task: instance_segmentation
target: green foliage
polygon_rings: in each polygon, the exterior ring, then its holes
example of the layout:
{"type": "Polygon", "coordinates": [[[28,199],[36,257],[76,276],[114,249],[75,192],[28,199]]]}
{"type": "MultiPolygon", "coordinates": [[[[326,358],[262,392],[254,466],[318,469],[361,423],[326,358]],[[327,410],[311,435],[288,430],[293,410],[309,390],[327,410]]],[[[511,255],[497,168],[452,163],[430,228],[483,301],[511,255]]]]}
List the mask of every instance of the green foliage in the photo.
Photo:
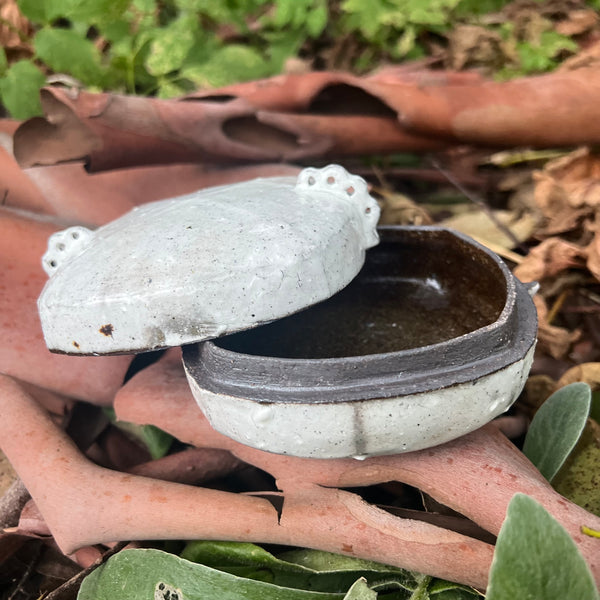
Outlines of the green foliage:
{"type": "Polygon", "coordinates": [[[115,412],[113,408],[107,407],[103,409],[104,414],[109,418],[112,423],[146,448],[153,459],[161,458],[167,454],[173,442],[174,438],[164,431],[152,425],[140,425],[124,421],[117,420],[115,412]]]}
{"type": "Polygon", "coordinates": [[[546,400],[537,412],[528,431],[523,448],[523,452],[537,467],[547,480],[552,481],[576,445],[585,426],[590,409],[591,399],[591,390],[587,384],[578,382],[563,387],[546,400]]]}
{"type": "Polygon", "coordinates": [[[600,599],[592,574],[574,542],[566,531],[544,508],[531,498],[522,494],[516,494],[510,502],[505,520],[499,534],[494,555],[486,598],[490,600],[513,600],[519,598],[542,598],[546,600],[563,600],[567,598],[579,598],[589,600],[596,600],[600,599]]]}
{"type": "Polygon", "coordinates": [[[100,53],[90,40],[85,39],[72,29],[50,28],[42,28],[35,37],[35,49],[37,58],[43,62],[55,72],[69,73],[86,85],[102,85],[103,74],[100,63],[100,53]]]}
{"type": "Polygon", "coordinates": [[[193,542],[187,546],[182,558],[156,550],[129,550],[118,553],[83,581],[77,600],[130,600],[134,598],[167,598],[167,592],[177,591],[180,600],[208,599],[245,600],[375,600],[379,597],[388,600],[476,600],[479,596],[475,591],[460,585],[376,563],[313,550],[302,550],[286,552],[277,557],[252,544],[229,542],[193,542]]]}
{"type": "Polygon", "coordinates": [[[166,455],[172,444],[174,438],[162,430],[152,425],[140,425],[119,421],[115,421],[117,426],[128,433],[133,437],[139,440],[148,450],[153,459],[157,459],[166,455]]]}
{"type": "Polygon", "coordinates": [[[24,59],[13,64],[5,71],[4,75],[0,80],[0,93],[3,103],[13,117],[17,119],[23,119],[41,112],[41,108],[38,91],[44,83],[45,79],[43,73],[31,62],[24,59]]]}

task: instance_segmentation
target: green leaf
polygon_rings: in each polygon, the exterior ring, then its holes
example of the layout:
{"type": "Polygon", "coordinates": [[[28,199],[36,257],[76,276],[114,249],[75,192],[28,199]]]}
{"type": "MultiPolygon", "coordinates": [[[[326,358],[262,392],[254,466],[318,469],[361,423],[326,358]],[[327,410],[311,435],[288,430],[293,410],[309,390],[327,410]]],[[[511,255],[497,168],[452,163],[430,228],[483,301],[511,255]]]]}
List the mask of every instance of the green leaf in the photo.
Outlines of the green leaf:
{"type": "Polygon", "coordinates": [[[41,24],[45,24],[49,22],[48,11],[48,4],[50,4],[52,0],[18,0],[18,5],[21,12],[32,22],[41,24]]]}
{"type": "Polygon", "coordinates": [[[346,13],[349,28],[357,30],[363,34],[367,40],[373,41],[381,35],[383,25],[393,25],[399,28],[406,24],[407,18],[403,11],[390,5],[386,0],[374,0],[371,2],[365,2],[365,0],[345,0],[341,6],[342,10],[346,13]]]}
{"type": "Polygon", "coordinates": [[[268,56],[268,62],[265,66],[265,75],[280,73],[284,66],[286,60],[291,57],[297,55],[298,51],[306,39],[301,30],[286,30],[284,31],[278,31],[266,32],[264,35],[265,41],[269,44],[265,51],[268,56]]]}
{"type": "Polygon", "coordinates": [[[575,446],[583,430],[589,413],[591,400],[591,389],[586,383],[577,382],[563,387],[546,400],[537,412],[531,424],[524,443],[523,452],[541,472],[549,482],[553,479],[575,446]]]}
{"type": "Polygon", "coordinates": [[[22,60],[15,63],[7,70],[5,75],[0,81],[0,93],[2,102],[13,118],[18,119],[25,119],[42,114],[42,110],[39,95],[39,89],[45,84],[45,76],[33,63],[27,60],[22,60]]]}
{"type": "Polygon", "coordinates": [[[592,393],[592,402],[590,410],[590,418],[594,419],[600,425],[600,391],[596,391],[592,393]]]}
{"type": "MultiPolygon", "coordinates": [[[[327,592],[344,592],[360,578],[364,578],[370,587],[379,592],[393,589],[395,599],[407,598],[421,587],[424,575],[371,561],[310,549],[301,549],[281,552],[276,557],[259,546],[248,543],[201,541],[195,541],[188,544],[181,555],[186,558],[237,575],[269,582],[281,586],[327,592]]],[[[465,586],[428,577],[425,599],[440,600],[474,600],[478,595],[465,586]]]]}
{"type": "Polygon", "coordinates": [[[51,21],[61,18],[65,18],[72,22],[84,22],[88,25],[112,21],[122,15],[129,5],[131,0],[45,0],[47,18],[51,21]]]}
{"type": "Polygon", "coordinates": [[[157,459],[166,455],[174,439],[171,435],[160,429],[152,425],[139,425],[125,421],[117,420],[115,410],[111,407],[104,407],[103,411],[113,424],[126,433],[146,446],[153,459],[157,459]]]}
{"type": "Polygon", "coordinates": [[[166,455],[172,443],[174,438],[162,430],[152,425],[139,425],[122,421],[116,421],[115,425],[139,440],[145,445],[153,459],[157,459],[166,455]]]}
{"type": "Polygon", "coordinates": [[[506,517],[499,534],[492,564],[486,600],[507,600],[524,599],[563,600],[568,599],[600,600],[592,574],[574,542],[564,528],[537,502],[524,494],[516,494],[509,504],[506,517]]]}
{"type": "Polygon", "coordinates": [[[344,594],[337,593],[325,593],[284,588],[267,583],[242,578],[185,560],[169,553],[150,549],[134,549],[119,552],[84,579],[77,596],[78,600],[132,600],[137,599],[166,600],[176,593],[178,600],[343,600],[344,594]]]}
{"type": "Polygon", "coordinates": [[[194,17],[181,17],[165,27],[155,31],[145,63],[148,72],[156,76],[166,75],[180,69],[196,40],[197,22],[194,17]]]}
{"type": "Polygon", "coordinates": [[[6,74],[8,67],[8,62],[7,58],[6,53],[3,47],[0,47],[0,77],[6,74]]]}
{"type": "Polygon", "coordinates": [[[256,50],[242,45],[230,44],[213,51],[207,61],[200,64],[185,66],[181,71],[180,75],[203,87],[219,87],[235,82],[261,78],[267,74],[264,58],[256,50]]]}
{"type": "Polygon", "coordinates": [[[313,9],[308,11],[305,22],[307,31],[311,37],[318,37],[324,30],[327,24],[329,15],[327,4],[324,2],[319,2],[313,9]]]}
{"type": "Polygon", "coordinates": [[[177,97],[185,94],[192,91],[191,86],[187,86],[181,85],[175,81],[173,81],[166,79],[159,79],[157,93],[157,97],[161,98],[166,99],[177,97]]]}
{"type": "Polygon", "coordinates": [[[370,588],[369,587],[367,582],[364,578],[360,578],[352,585],[344,597],[344,600],[377,600],[377,593],[370,588]]]}
{"type": "Polygon", "coordinates": [[[88,85],[100,85],[102,78],[102,70],[100,66],[100,54],[91,41],[84,38],[71,29],[46,28],[40,30],[35,37],[34,44],[37,57],[56,72],[68,73],[88,85]]]}

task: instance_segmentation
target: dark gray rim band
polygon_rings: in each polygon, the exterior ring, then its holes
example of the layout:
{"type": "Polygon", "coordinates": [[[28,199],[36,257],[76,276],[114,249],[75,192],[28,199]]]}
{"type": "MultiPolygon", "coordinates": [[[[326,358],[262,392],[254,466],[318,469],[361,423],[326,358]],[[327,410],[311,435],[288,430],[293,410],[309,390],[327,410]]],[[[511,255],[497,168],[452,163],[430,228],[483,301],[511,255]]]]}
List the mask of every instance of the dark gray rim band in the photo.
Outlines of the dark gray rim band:
{"type": "MultiPolygon", "coordinates": [[[[200,387],[211,392],[263,402],[329,403],[402,396],[439,389],[479,379],[521,360],[535,343],[537,331],[537,313],[526,287],[513,276],[503,262],[489,250],[463,235],[451,232],[465,242],[484,253],[496,263],[505,281],[507,296],[504,308],[498,319],[493,323],[462,336],[441,343],[403,351],[352,357],[325,359],[289,359],[240,354],[223,349],[211,341],[185,346],[183,350],[183,359],[186,370],[200,387]]],[[[438,227],[389,227],[380,228],[381,238],[391,242],[404,230],[434,234],[449,231],[438,227]]]]}

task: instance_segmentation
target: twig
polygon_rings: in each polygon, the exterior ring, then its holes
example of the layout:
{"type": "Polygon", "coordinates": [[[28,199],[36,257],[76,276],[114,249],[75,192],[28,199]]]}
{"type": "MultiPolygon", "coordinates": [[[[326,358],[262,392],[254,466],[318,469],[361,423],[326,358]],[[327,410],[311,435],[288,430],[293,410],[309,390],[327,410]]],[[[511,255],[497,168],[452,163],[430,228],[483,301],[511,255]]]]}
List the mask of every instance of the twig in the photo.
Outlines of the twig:
{"type": "Polygon", "coordinates": [[[30,498],[30,494],[20,479],[16,479],[0,499],[0,529],[14,526],[18,521],[22,509],[30,498]]]}
{"type": "Polygon", "coordinates": [[[431,164],[443,174],[449,182],[469,200],[480,208],[489,218],[498,229],[508,237],[516,248],[518,248],[526,254],[528,253],[527,247],[522,244],[510,229],[498,219],[486,202],[468,190],[455,178],[453,174],[443,168],[435,158],[430,158],[431,164]]]}
{"type": "Polygon", "coordinates": [[[106,562],[109,558],[123,549],[130,542],[120,542],[105,552],[91,565],[81,571],[54,590],[43,599],[46,600],[59,600],[66,594],[78,589],[84,578],[97,568],[106,562]]]}
{"type": "Polygon", "coordinates": [[[558,313],[561,309],[566,299],[572,290],[569,289],[565,289],[561,293],[553,304],[547,315],[547,320],[548,324],[552,324],[558,313]]]}

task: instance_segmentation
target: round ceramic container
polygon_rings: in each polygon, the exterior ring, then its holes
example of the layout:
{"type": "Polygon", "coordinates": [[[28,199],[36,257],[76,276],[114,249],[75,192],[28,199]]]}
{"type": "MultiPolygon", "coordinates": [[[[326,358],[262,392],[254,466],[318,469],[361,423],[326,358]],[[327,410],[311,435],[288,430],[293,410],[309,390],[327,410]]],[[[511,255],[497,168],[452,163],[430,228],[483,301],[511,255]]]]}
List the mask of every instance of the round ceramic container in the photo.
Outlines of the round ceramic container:
{"type": "Polygon", "coordinates": [[[331,296],[349,283],[362,268],[366,249],[377,244],[378,204],[369,196],[365,180],[347,173],[341,166],[331,165],[322,169],[307,168],[296,178],[261,179],[203,190],[189,195],[144,205],[93,232],[83,227],[73,227],[52,236],[42,263],[50,277],[37,303],[46,344],[52,351],[74,354],[107,354],[139,352],[194,342],[257,326],[293,313],[331,296]]]}
{"type": "Polygon", "coordinates": [[[184,364],[193,395],[215,429],[244,444],[277,453],[319,458],[378,455],[416,450],[440,444],[478,428],[506,410],[521,392],[532,361],[537,329],[536,312],[527,287],[519,282],[496,255],[463,235],[435,227],[380,227],[381,244],[368,252],[364,268],[350,285],[328,300],[302,312],[261,327],[183,348],[184,364]]]}

